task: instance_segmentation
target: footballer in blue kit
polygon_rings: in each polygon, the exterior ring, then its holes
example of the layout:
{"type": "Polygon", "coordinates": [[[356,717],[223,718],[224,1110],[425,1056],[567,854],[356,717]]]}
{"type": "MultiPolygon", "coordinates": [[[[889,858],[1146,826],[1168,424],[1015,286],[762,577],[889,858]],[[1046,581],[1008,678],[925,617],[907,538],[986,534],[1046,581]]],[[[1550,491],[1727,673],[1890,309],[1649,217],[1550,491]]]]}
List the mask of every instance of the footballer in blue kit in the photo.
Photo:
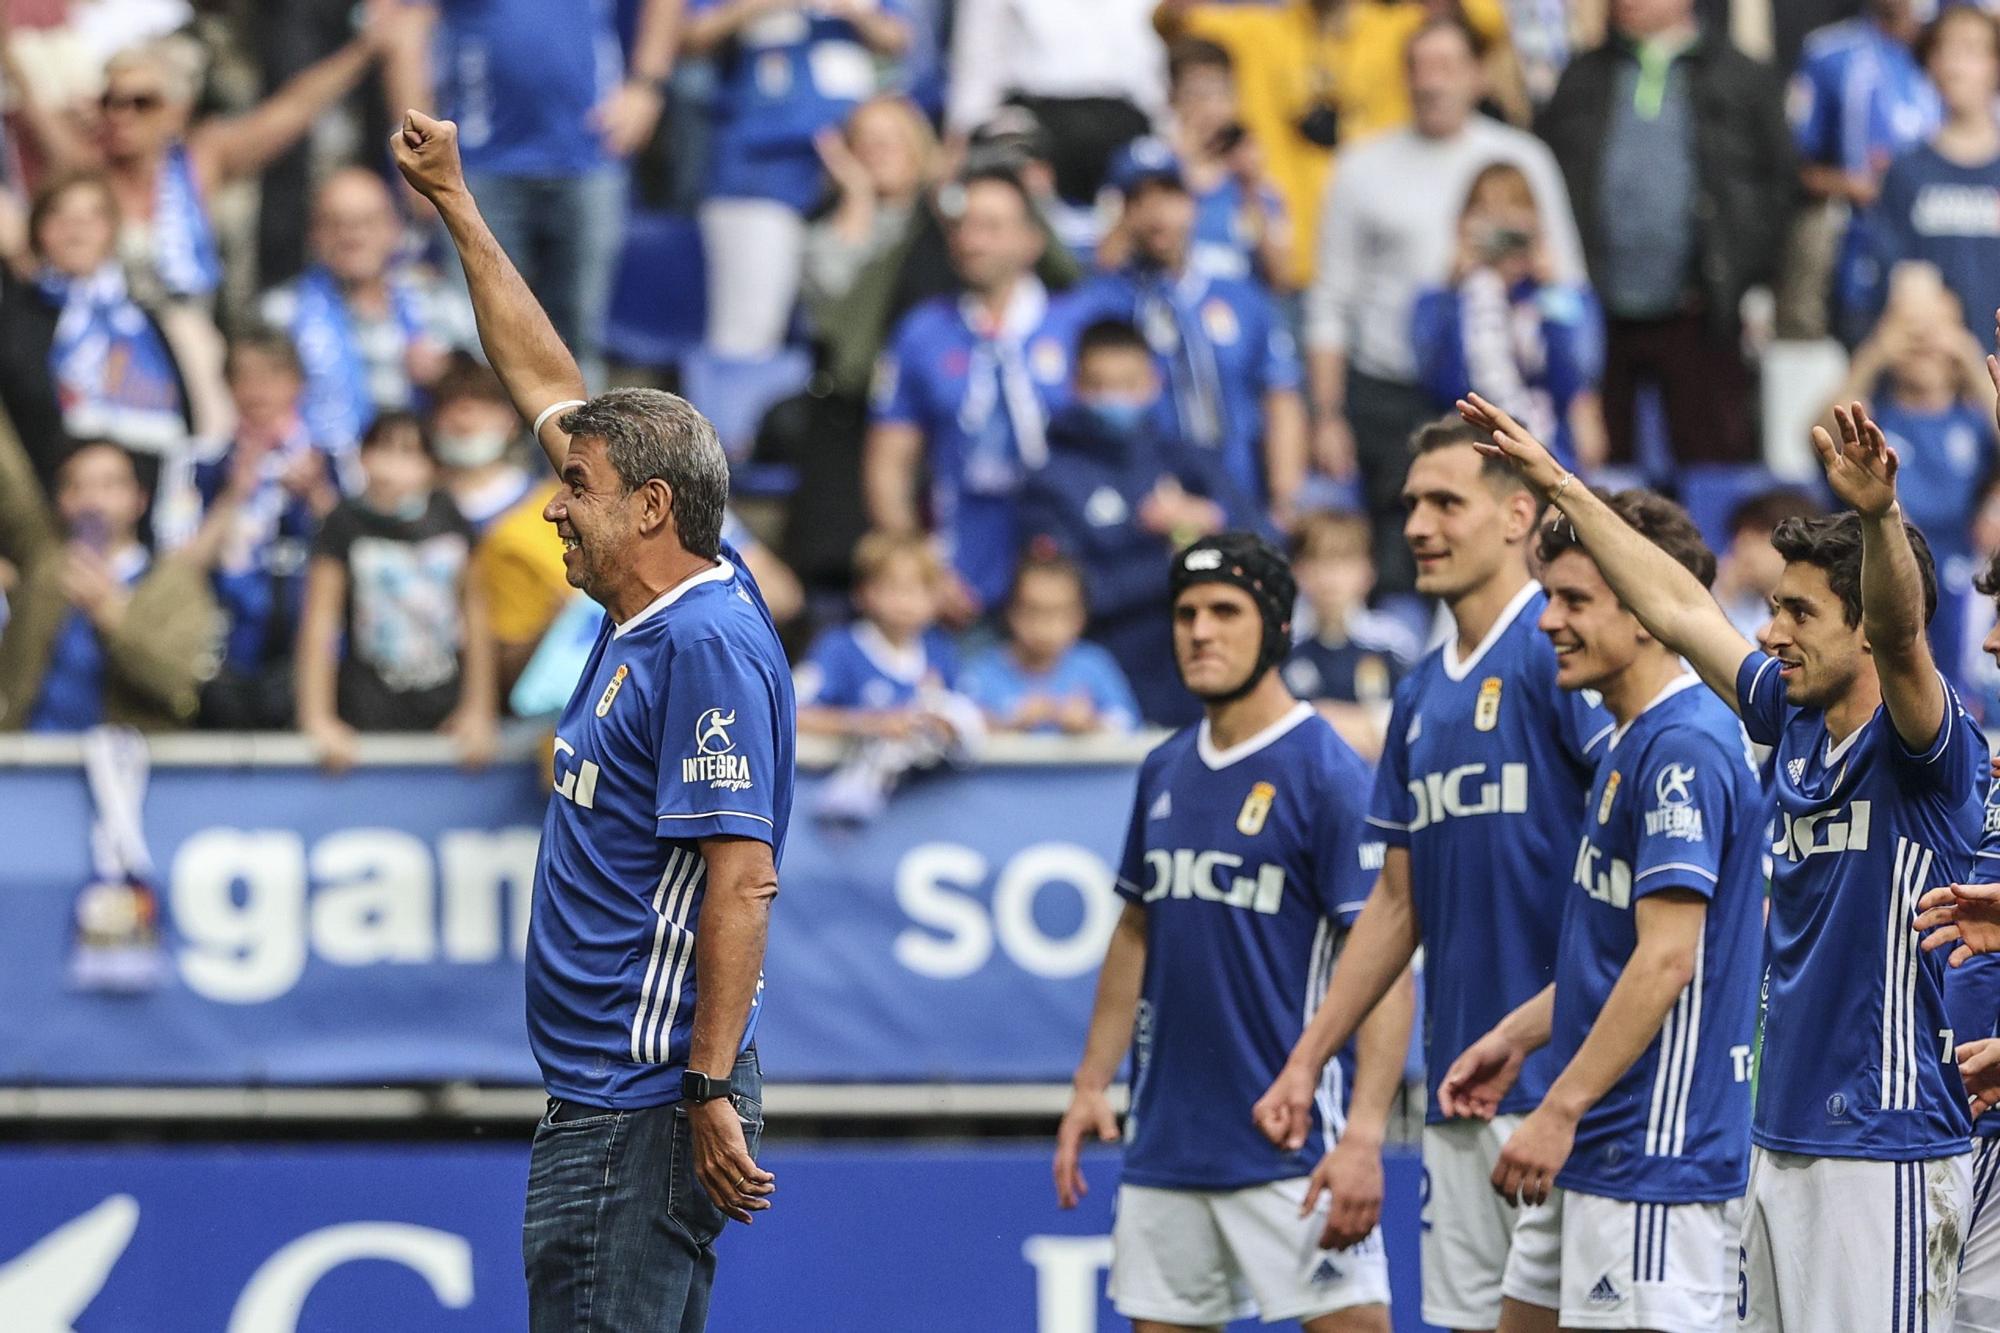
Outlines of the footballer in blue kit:
{"type": "Polygon", "coordinates": [[[1495,1195],[1488,1180],[1512,1124],[1540,1101],[1553,1068],[1546,1055],[1531,1058],[1492,1121],[1448,1117],[1439,1106],[1436,1083],[1452,1059],[1554,980],[1558,933],[1593,764],[1614,724],[1593,695],[1557,689],[1557,656],[1537,625],[1547,599],[1527,570],[1539,503],[1505,466],[1481,458],[1474,445],[1487,437],[1463,423],[1440,421],[1418,432],[1405,489],[1405,534],[1418,568],[1418,590],[1444,599],[1458,633],[1419,662],[1397,689],[1367,822],[1382,851],[1381,875],[1331,981],[1327,998],[1275,1084],[1258,1103],[1259,1124],[1275,1142],[1294,1142],[1322,1068],[1421,947],[1428,1094],[1423,1149],[1428,1195],[1423,1236],[1424,1320],[1451,1329],[1493,1329],[1501,1314],[1503,1275],[1522,1210],[1495,1195]]]}
{"type": "Polygon", "coordinates": [[[1911,947],[1919,898],[1929,889],[1966,878],[1987,789],[1985,740],[1931,660],[1924,629],[1936,602],[1936,577],[1923,536],[1904,521],[1896,502],[1897,457],[1860,403],[1834,409],[1840,439],[1817,427],[1813,438],[1833,493],[1853,512],[1781,522],[1772,541],[1785,562],[1760,652],[1740,636],[1698,580],[1579,485],[1506,413],[1474,398],[1460,412],[1494,431],[1495,445],[1570,522],[1616,594],[1656,639],[1681,654],[1740,716],[1750,740],[1772,748],[1762,776],[1776,796],[1765,1025],[1737,1281],[1739,1327],[1760,1330],[1949,1328],[1954,1313],[1960,1243],[1969,1214],[1969,1118],[1937,959],[1911,947]]]}
{"type": "Polygon", "coordinates": [[[459,252],[488,358],[562,478],[543,514],[563,540],[566,579],[606,609],[588,660],[555,730],[551,797],[537,860],[526,956],[527,1028],[550,1098],[531,1147],[523,1242],[531,1333],[578,1333],[645,1328],[697,1333],[705,1326],[720,1232],[768,1208],[775,1181],[754,1159],[761,1129],[761,1079],[754,1043],[768,918],[792,803],[795,718],[790,672],[761,594],[721,536],[729,468],[713,427],[683,399],[649,389],[615,389],[585,403],[579,368],[483,220],[462,177],[454,125],[410,111],[391,145],[404,177],[436,207],[459,252]]]}
{"type": "Polygon", "coordinates": [[[1204,704],[1204,721],[1173,734],[1142,765],[1116,888],[1126,904],[1107,954],[1074,1097],[1059,1134],[1055,1171],[1060,1202],[1069,1207],[1085,1190],[1077,1156],[1085,1136],[1118,1137],[1105,1091],[1130,1047],[1135,1055],[1109,1287],[1117,1310],[1133,1320],[1205,1328],[1248,1315],[1301,1321],[1309,1333],[1388,1333],[1388,1274],[1378,1227],[1380,1137],[1400,1079],[1412,1008],[1407,985],[1362,1030],[1353,1064],[1330,1063],[1311,1100],[1310,1131],[1297,1145],[1275,1146],[1253,1125],[1246,1091],[1274,1078],[1319,1000],[1347,927],[1371,885],[1362,799],[1366,766],[1309,704],[1293,699],[1276,670],[1287,648],[1295,586],[1281,554],[1253,534],[1231,532],[1196,542],[1173,558],[1174,653],[1184,683],[1204,704]]]}
{"type": "MultiPolygon", "coordinates": [[[[1510,1135],[1492,1177],[1499,1194],[1547,1204],[1517,1229],[1503,1286],[1510,1301],[1533,1310],[1503,1314],[1502,1327],[1710,1331],[1733,1326],[1741,1200],[1748,1172],[1751,1074],[1762,951],[1764,805],[1747,743],[1737,717],[1619,603],[1567,522],[1544,527],[1538,545],[1549,599],[1540,623],[1559,657],[1559,685],[1599,690],[1618,725],[1601,753],[1577,845],[1554,982],[1453,1062],[1439,1089],[1446,1113],[1482,1117],[1494,1114],[1527,1055],[1545,1046],[1559,1068],[1544,1097],[1510,1135]]],[[[1648,492],[1626,491],[1605,499],[1624,521],[1708,585],[1716,563],[1685,510],[1648,492]]]]}

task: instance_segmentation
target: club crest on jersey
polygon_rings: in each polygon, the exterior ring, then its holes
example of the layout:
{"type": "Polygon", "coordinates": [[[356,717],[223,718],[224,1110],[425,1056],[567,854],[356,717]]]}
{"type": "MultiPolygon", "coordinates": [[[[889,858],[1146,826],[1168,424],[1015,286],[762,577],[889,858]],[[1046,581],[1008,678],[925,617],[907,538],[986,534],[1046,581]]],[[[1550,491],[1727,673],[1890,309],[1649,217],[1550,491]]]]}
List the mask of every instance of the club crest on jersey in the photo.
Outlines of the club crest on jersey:
{"type": "Polygon", "coordinates": [[[1501,677],[1487,677],[1481,684],[1476,701],[1473,724],[1476,730],[1483,732],[1493,731],[1497,725],[1502,687],[1501,677]]]}
{"type": "Polygon", "coordinates": [[[1276,792],[1275,786],[1267,782],[1260,781],[1255,783],[1248,794],[1236,820],[1236,829],[1246,836],[1256,836],[1265,826],[1276,792]]]}
{"type": "Polygon", "coordinates": [[[1607,824],[1611,810],[1622,779],[1622,774],[1615,769],[1607,780],[1597,812],[1597,822],[1601,825],[1607,824]]]}
{"type": "Polygon", "coordinates": [[[621,664],[604,690],[595,708],[595,715],[601,718],[606,716],[629,673],[628,666],[621,664]]]}
{"type": "Polygon", "coordinates": [[[749,758],[733,753],[737,744],[728,731],[736,722],[736,712],[712,708],[700,715],[695,731],[696,754],[682,760],[682,780],[687,783],[706,782],[712,790],[742,791],[753,785],[749,758]]]}

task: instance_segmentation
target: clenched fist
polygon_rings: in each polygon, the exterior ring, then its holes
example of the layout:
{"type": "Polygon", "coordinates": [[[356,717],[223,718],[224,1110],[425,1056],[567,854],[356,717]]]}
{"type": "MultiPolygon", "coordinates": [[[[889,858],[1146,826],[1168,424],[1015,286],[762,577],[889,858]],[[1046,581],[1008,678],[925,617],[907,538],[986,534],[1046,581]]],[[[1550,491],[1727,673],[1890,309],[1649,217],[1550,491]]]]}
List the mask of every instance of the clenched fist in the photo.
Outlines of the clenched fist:
{"type": "Polygon", "coordinates": [[[399,169],[412,188],[436,205],[445,194],[463,191],[465,185],[457,142],[457,125],[452,121],[435,119],[411,108],[406,112],[403,125],[391,135],[392,152],[399,169]]]}

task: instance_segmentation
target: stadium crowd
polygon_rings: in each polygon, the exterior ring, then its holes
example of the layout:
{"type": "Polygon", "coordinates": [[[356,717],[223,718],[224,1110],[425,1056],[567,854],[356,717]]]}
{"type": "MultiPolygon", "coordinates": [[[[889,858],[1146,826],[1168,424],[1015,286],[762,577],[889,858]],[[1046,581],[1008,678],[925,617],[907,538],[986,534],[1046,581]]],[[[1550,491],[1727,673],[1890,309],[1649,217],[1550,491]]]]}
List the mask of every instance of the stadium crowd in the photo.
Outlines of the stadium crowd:
{"type": "Polygon", "coordinates": [[[1944,588],[1936,654],[1979,715],[2000,704],[1972,574],[2000,544],[1986,316],[2000,301],[2000,29],[1982,8],[1895,0],[1799,5],[1653,0],[1561,5],[1495,0],[383,0],[255,5],[214,0],[6,0],[4,157],[0,157],[0,593],[0,728],[301,729],[339,766],[362,731],[445,731],[478,760],[504,718],[552,713],[588,649],[593,617],[565,584],[544,474],[479,346],[453,251],[380,145],[406,105],[456,118],[469,176],[490,222],[593,382],[673,385],[716,421],[737,470],[731,531],[789,635],[810,731],[951,749],[982,729],[1079,733],[1190,721],[1195,704],[1166,673],[1166,554],[1229,527],[1289,542],[1302,594],[1288,681],[1366,754],[1378,750],[1391,690],[1435,628],[1415,594],[1399,499],[1411,433],[1473,390],[1514,413],[1591,481],[1646,481],[1686,500],[1723,557],[1717,594],[1752,633],[1776,577],[1771,526],[1827,501],[1815,469],[1772,471],[1801,428],[1768,414],[1776,345],[1838,339],[1847,370],[1836,397],[1868,399],[1902,458],[1905,501],[1936,549],[1944,588]]]}

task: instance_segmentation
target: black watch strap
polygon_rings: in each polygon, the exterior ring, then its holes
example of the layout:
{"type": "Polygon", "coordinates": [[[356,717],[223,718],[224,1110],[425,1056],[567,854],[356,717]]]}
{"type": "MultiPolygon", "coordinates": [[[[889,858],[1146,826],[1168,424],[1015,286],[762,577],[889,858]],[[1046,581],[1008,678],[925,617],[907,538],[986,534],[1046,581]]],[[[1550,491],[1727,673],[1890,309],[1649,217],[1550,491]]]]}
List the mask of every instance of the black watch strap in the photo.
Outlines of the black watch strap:
{"type": "Polygon", "coordinates": [[[733,1090],[730,1078],[714,1078],[692,1070],[683,1072],[682,1087],[683,1100],[693,1104],[701,1104],[730,1096],[733,1090]]]}

